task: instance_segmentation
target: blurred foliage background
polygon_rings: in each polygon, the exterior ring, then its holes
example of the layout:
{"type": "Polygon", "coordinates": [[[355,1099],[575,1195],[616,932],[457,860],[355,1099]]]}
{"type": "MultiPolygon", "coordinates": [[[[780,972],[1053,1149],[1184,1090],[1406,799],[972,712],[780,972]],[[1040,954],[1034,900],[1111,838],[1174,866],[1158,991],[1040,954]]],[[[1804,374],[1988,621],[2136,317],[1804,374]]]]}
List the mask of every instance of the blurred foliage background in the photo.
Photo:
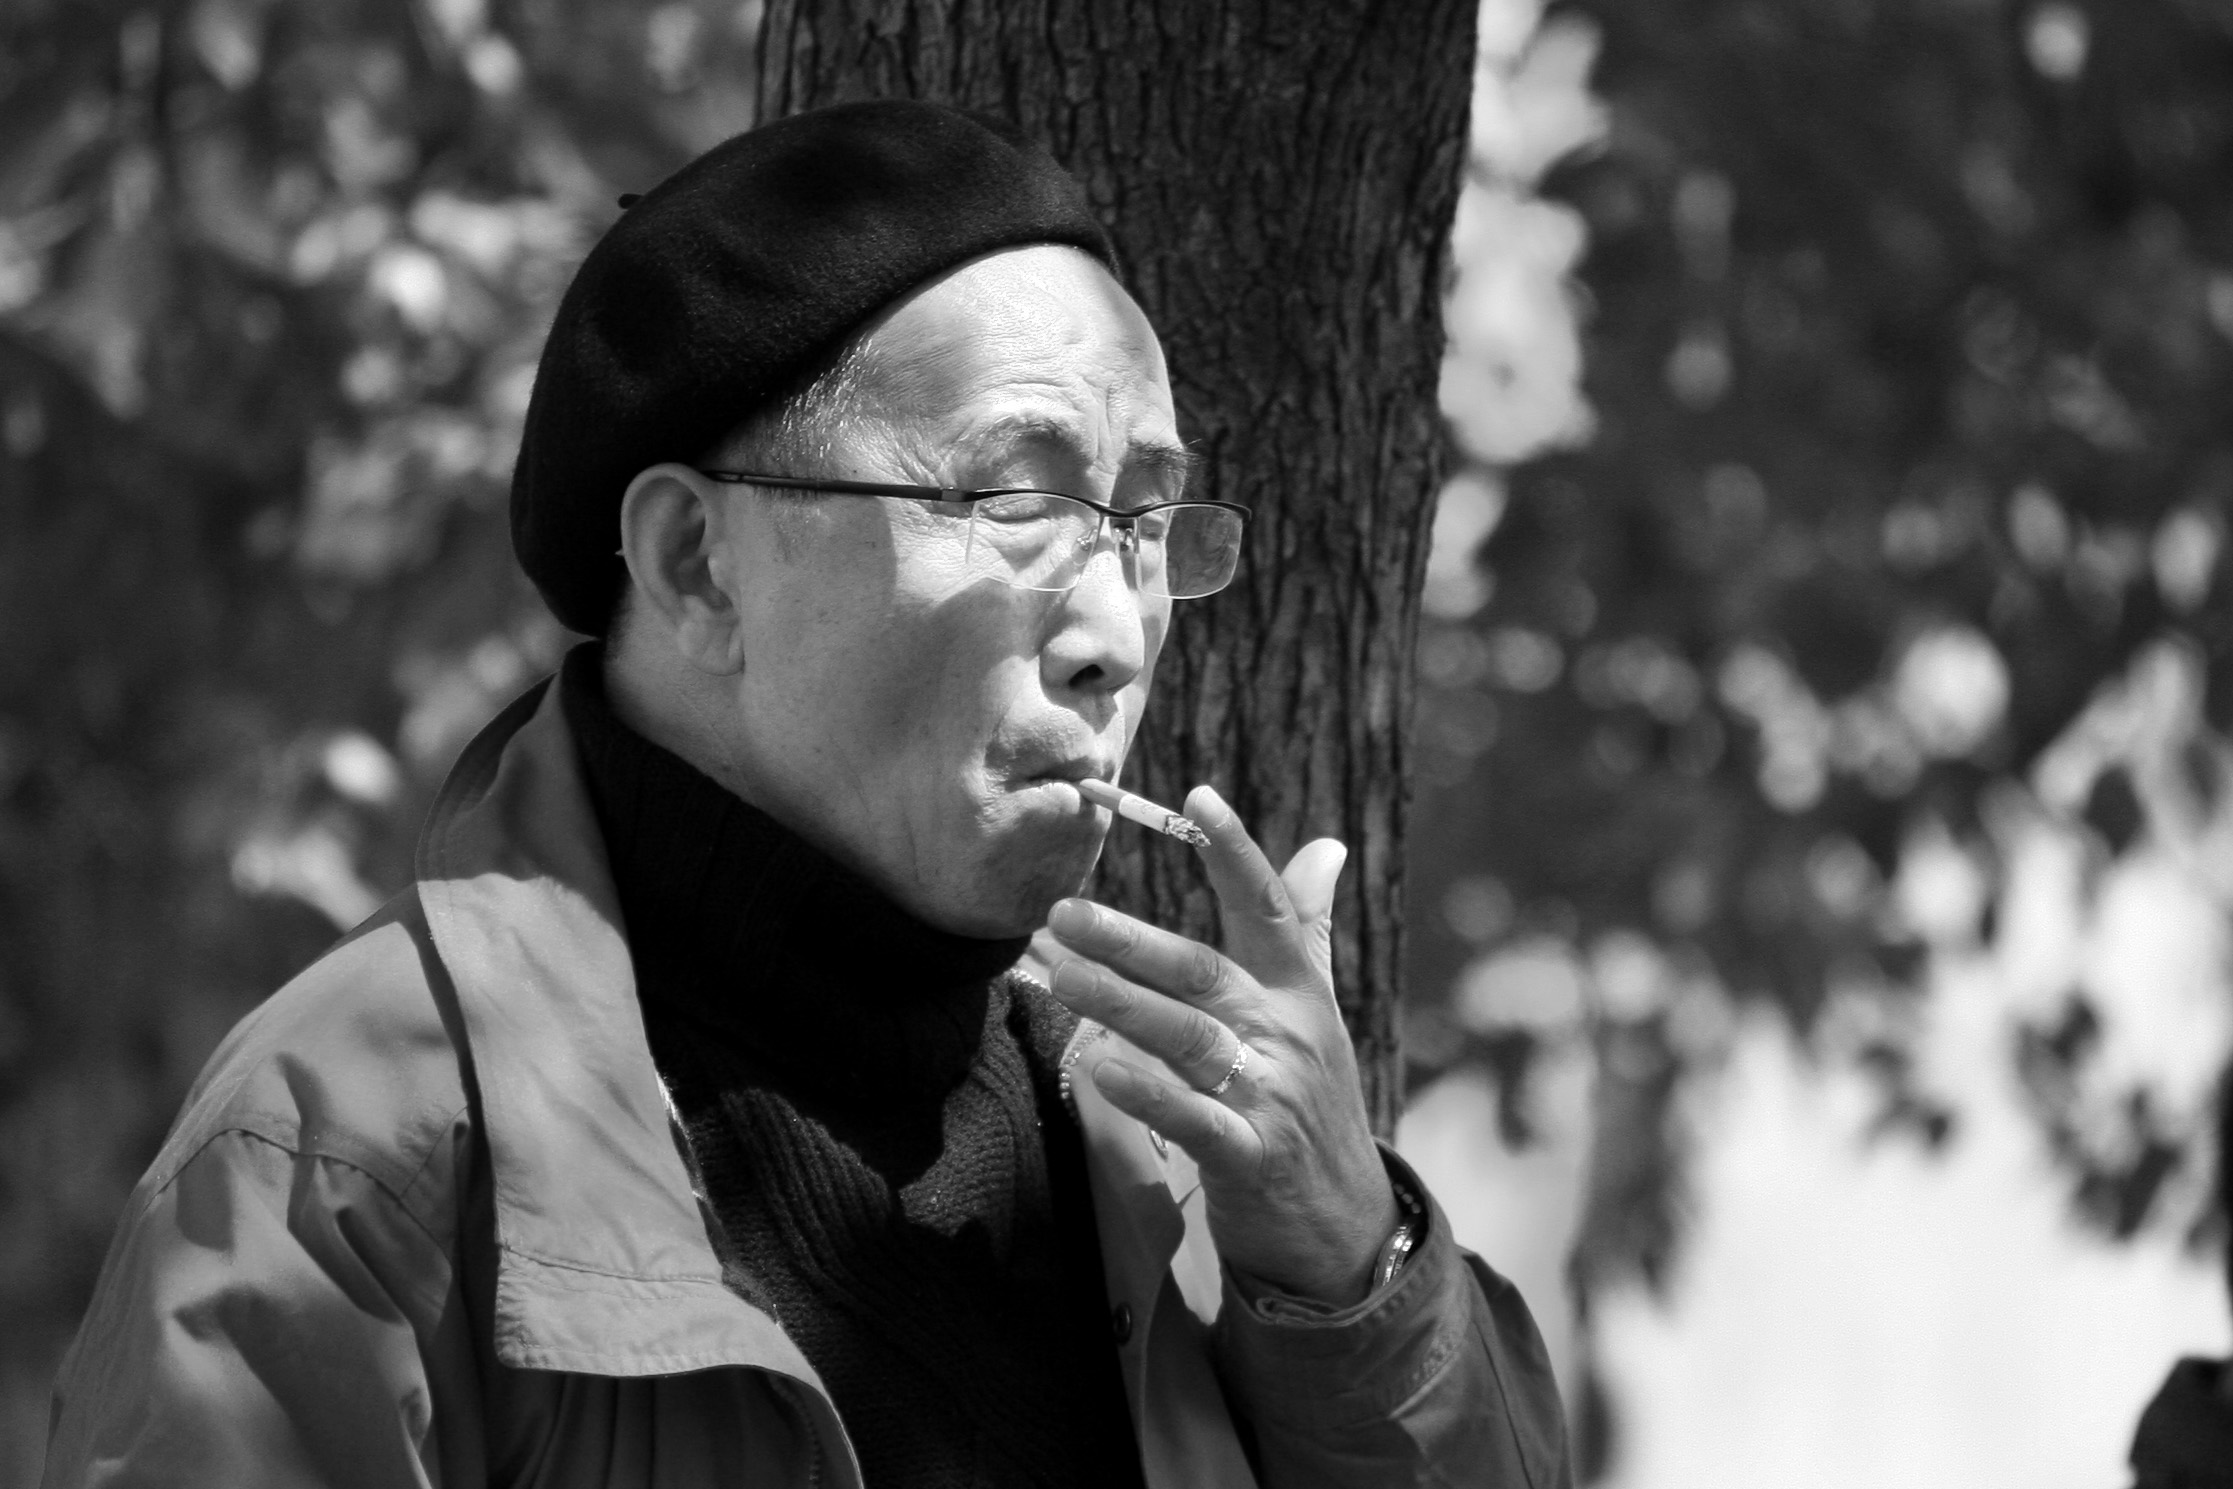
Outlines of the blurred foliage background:
{"type": "Polygon", "coordinates": [[[542,330],[581,251],[615,214],[614,201],[748,123],[756,7],[475,0],[13,1],[0,11],[0,859],[0,1483],[28,1482],[44,1443],[47,1379],[88,1294],[120,1205],[200,1066],[229,1025],[406,880],[418,821],[453,754],[496,707],[553,662],[565,640],[512,564],[503,500],[542,330]]]}
{"type": "Polygon", "coordinates": [[[1720,1062],[1747,1008],[1776,1008],[1820,1059],[1861,1068],[1877,1094],[1876,1135],[1935,1148],[1960,1137],[1968,1092],[1935,1087],[1916,1050],[1933,959],[2026,952],[2003,1051],[2080,1222],[2120,1239],[2152,1225],[2210,1242],[2208,1108],[2227,1045],[2226,967],[2199,988],[2126,988],[2090,969],[2066,927],[2009,921],[2016,901],[2084,926],[2111,865],[2143,853],[2172,865],[2171,888],[2220,925],[2233,899],[2233,819],[2224,724],[2233,711],[2233,621],[2223,557],[2233,474],[2233,10],[2212,0],[2019,4],[1963,0],[1579,0],[1537,20],[1532,6],[1486,7],[1471,189],[1460,210],[1445,409],[1475,466],[1444,494],[1423,638],[1410,1056],[1419,1080],[1470,1062],[1495,1070],[1506,1138],[1529,1137],[1533,1063],[1575,1041],[1593,1056],[1594,1150],[1571,1276],[1582,1301],[1625,1280],[1661,1284],[1682,1239],[1685,1083],[1720,1062]],[[2049,858],[2069,871],[2044,901],[2030,892],[2049,858]]]}
{"type": "MultiPolygon", "coordinates": [[[[1465,366],[1469,284],[1458,288],[1450,413],[1474,453],[1517,469],[1479,471],[1445,496],[1445,529],[1487,538],[1480,564],[1446,561],[1431,580],[1421,855],[1450,876],[1419,940],[1420,991],[1447,985],[1472,948],[1534,933],[1590,949],[1639,1076],[1677,1066],[1718,1019],[1685,1006],[1725,994],[1775,999],[1804,1026],[1842,995],[1898,1001],[1933,918],[1964,913],[1942,886],[1899,881],[1919,847],[1961,854],[1989,873],[2004,819],[2034,810],[2076,818],[2114,855],[2157,817],[2186,823],[2201,856],[2226,783],[2222,719],[2233,706],[2233,624],[2220,557],[2233,484],[2233,114],[2233,12],[2211,5],[1822,4],[1595,4],[1564,11],[1536,48],[1602,53],[1594,84],[1610,100],[1530,201],[1487,190],[1459,235],[1523,228],[1575,262],[1587,372],[1573,398],[1546,398],[1522,420],[1468,419],[1476,381],[1525,378],[1488,356],[1465,366]],[[2170,709],[2168,740],[2137,715],[2170,709]]],[[[2141,1140],[2122,1169],[2104,1152],[2084,1194],[2106,1225],[2134,1225],[2161,1176],[2141,1140]]],[[[1886,1029],[1887,1118],[1939,1136],[1951,1116],[1900,1083],[1899,1048],[1886,1029]]],[[[1415,1055],[1446,1060],[1463,1008],[1430,1000],[1415,1055]]],[[[1533,182],[1546,162],[1479,153],[1484,175],[1533,182]]],[[[2089,1019],[2076,988],[2053,1044],[2076,1057],[2089,1019]]],[[[1660,1242],[1634,1236],[1626,1253],[1648,1268],[1660,1242]]]]}
{"type": "MultiPolygon", "coordinates": [[[[1964,1093],[1933,1087],[1912,1048],[1931,956],[2001,938],[2011,866],[2041,833],[2076,846],[2071,913],[2120,855],[2167,855],[2204,905],[2233,900],[2233,806],[2227,805],[2233,633],[2222,553],[2233,512],[2233,11],[2210,0],[1585,0],[1552,8],[1488,0],[1469,183],[1458,221],[1444,404],[1469,464],[1442,495],[1422,642],[1409,1050],[1417,1080],[1468,1067],[1495,1074],[1505,1139],[1530,1136],[1532,1075],[1548,1049],[1579,1042],[1595,1059],[1594,1146],[1573,1271],[1579,1293],[1665,1273],[1682,1235],[1684,1083],[1713,1069],[1747,1007],[1776,1008],[1823,1054],[1869,1073],[1887,1140],[1958,1141],[1964,1093]]],[[[406,879],[417,822],[455,749],[565,644],[511,564],[503,495],[542,329],[574,262],[630,191],[749,122],[756,0],[625,6],[582,0],[10,0],[0,11],[0,1241],[0,1482],[27,1481],[43,1440],[47,1379],[89,1290],[118,1208],[213,1044],[240,1015],[406,879]]],[[[2148,1025],[2073,965],[2042,977],[2005,1049],[2080,1215],[2110,1236],[2169,1225],[2204,1241],[2202,1116],[2226,1038],[2224,1010],[2148,1025]]]]}

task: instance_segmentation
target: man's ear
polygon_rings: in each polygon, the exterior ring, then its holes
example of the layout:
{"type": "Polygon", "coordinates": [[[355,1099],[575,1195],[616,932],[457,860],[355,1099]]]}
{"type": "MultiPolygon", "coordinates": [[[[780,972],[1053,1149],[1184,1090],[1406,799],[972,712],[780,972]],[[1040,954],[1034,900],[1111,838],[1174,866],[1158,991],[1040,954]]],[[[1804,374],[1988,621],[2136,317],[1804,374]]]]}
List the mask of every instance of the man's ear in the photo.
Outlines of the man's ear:
{"type": "Polygon", "coordinates": [[[739,611],[729,587],[726,556],[721,551],[724,528],[721,493],[710,480],[684,466],[667,462],[639,472],[624,493],[620,513],[621,550],[636,593],[636,624],[652,624],[671,638],[677,653],[702,672],[731,675],[745,666],[744,634],[739,611]]]}

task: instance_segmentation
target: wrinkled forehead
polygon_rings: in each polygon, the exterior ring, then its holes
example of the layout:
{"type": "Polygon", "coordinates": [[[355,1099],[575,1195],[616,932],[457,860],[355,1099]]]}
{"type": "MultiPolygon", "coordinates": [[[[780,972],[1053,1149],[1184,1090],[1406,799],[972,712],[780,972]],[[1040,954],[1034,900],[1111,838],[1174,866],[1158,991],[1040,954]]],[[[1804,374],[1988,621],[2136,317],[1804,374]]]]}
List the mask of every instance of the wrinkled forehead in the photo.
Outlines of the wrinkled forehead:
{"type": "Polygon", "coordinates": [[[939,430],[948,439],[1030,446],[1065,445],[1099,455],[1112,445],[1157,450],[1179,444],[1167,373],[1159,341],[1137,303],[1097,261],[1073,248],[1043,245],[989,253],[919,287],[892,307],[864,339],[878,402],[888,415],[939,430]]]}

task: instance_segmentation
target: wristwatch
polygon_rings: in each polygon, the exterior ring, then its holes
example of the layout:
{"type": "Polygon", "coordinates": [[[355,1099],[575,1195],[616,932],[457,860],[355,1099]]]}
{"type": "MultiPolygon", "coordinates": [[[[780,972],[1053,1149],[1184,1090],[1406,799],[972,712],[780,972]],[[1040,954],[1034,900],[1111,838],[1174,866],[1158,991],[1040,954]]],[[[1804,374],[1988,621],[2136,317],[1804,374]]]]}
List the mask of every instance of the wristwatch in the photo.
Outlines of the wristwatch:
{"type": "Polygon", "coordinates": [[[1425,1235],[1428,1213],[1426,1206],[1408,1185],[1391,1173],[1391,1186],[1401,1214],[1398,1225],[1380,1251],[1368,1296],[1387,1287],[1400,1275],[1419,1242],[1425,1235]]]}

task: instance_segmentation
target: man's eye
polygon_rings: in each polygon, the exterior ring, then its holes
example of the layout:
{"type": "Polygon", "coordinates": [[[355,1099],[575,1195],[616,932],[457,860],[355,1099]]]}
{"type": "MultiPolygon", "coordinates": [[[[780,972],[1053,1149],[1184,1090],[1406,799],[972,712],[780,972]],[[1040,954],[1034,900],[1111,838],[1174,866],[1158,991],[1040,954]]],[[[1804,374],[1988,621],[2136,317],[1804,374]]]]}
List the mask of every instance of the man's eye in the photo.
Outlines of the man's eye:
{"type": "Polygon", "coordinates": [[[1159,505],[1185,499],[1184,481],[1173,481],[1146,483],[1124,491],[1116,504],[1120,509],[1129,510],[1159,505]]]}
{"type": "Polygon", "coordinates": [[[1021,493],[988,498],[977,504],[980,515],[992,521],[1004,524],[1018,524],[1041,520],[1053,515],[1055,507],[1074,505],[1055,497],[1033,493],[1021,493]]]}

